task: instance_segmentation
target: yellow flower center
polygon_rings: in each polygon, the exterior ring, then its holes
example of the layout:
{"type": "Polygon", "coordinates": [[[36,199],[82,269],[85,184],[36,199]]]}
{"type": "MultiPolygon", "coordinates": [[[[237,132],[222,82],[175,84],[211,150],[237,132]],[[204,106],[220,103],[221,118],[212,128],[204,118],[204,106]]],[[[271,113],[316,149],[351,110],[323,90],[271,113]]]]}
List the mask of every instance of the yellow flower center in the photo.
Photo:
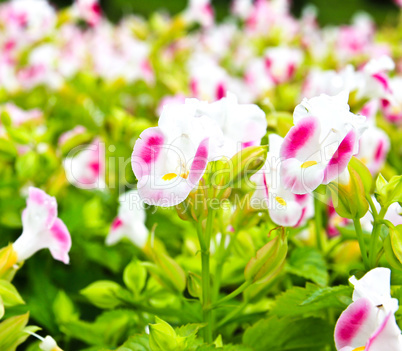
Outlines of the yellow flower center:
{"type": "Polygon", "coordinates": [[[176,175],[178,174],[172,173],[168,173],[166,174],[161,178],[166,181],[167,181],[172,179],[178,176],[176,175]]]}
{"type": "Polygon", "coordinates": [[[304,162],[301,166],[301,168],[307,168],[317,164],[317,162],[315,161],[306,161],[308,162],[304,162]]]}
{"type": "Polygon", "coordinates": [[[281,197],[277,196],[275,199],[280,205],[285,206],[287,205],[286,201],[281,197]]]}
{"type": "Polygon", "coordinates": [[[364,351],[365,350],[365,346],[360,347],[356,348],[352,351],[364,351]]]}
{"type": "MultiPolygon", "coordinates": [[[[166,174],[161,178],[165,181],[171,180],[178,176],[176,173],[168,173],[166,174]]],[[[180,174],[180,177],[184,178],[182,179],[187,179],[189,174],[189,171],[185,171],[187,172],[180,174]]]]}

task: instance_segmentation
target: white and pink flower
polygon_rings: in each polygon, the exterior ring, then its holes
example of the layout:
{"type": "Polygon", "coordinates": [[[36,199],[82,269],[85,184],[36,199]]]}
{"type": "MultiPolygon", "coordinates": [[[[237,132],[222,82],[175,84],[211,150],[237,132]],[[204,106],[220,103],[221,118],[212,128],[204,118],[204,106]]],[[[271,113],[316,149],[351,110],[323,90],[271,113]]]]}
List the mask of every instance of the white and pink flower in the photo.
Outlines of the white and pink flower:
{"type": "Polygon", "coordinates": [[[105,180],[105,154],[104,145],[99,139],[95,139],[91,144],[74,148],[69,154],[63,163],[66,174],[67,180],[72,184],[78,188],[85,189],[103,189],[106,187],[105,180]]]}
{"type": "Polygon", "coordinates": [[[145,225],[146,215],[143,202],[140,197],[137,190],[133,190],[123,194],[119,198],[119,204],[118,214],[111,226],[110,231],[106,239],[106,245],[114,245],[123,238],[127,238],[135,245],[140,248],[144,247],[148,238],[149,232],[145,225]]]}
{"type": "Polygon", "coordinates": [[[402,348],[402,337],[401,332],[396,322],[394,314],[398,309],[398,300],[390,297],[390,275],[391,271],[387,268],[375,268],[367,273],[364,277],[358,280],[353,276],[349,281],[354,285],[353,302],[341,315],[335,327],[335,342],[337,350],[342,351],[353,351],[357,350],[374,351],[400,351],[402,348]]]}
{"type": "Polygon", "coordinates": [[[102,10],[98,0],[76,0],[76,1],[73,8],[77,14],[78,17],[81,18],[86,21],[89,25],[94,26],[95,26],[101,21],[102,17],[102,10]]]}
{"type": "Polygon", "coordinates": [[[338,178],[346,168],[352,156],[358,152],[359,140],[363,132],[367,128],[364,116],[355,115],[350,112],[348,104],[348,95],[345,91],[335,96],[331,97],[323,94],[308,100],[304,99],[296,108],[293,116],[295,125],[290,130],[286,136],[282,145],[280,154],[284,160],[281,166],[281,175],[284,186],[296,194],[305,194],[313,191],[321,184],[326,184],[338,178]]]}
{"type": "Polygon", "coordinates": [[[283,186],[280,174],[281,163],[280,152],[283,138],[275,134],[269,134],[269,151],[266,163],[262,169],[250,178],[256,183],[256,189],[250,201],[252,207],[259,209],[268,209],[269,214],[273,222],[279,225],[290,227],[296,227],[302,225],[308,217],[312,215],[312,199],[310,195],[299,195],[295,194],[283,186]]]}
{"type": "Polygon", "coordinates": [[[134,173],[138,180],[138,191],[140,196],[145,203],[164,207],[173,206],[185,200],[193,188],[197,186],[205,171],[208,161],[220,156],[220,149],[223,144],[223,136],[217,123],[205,115],[197,117],[196,110],[198,103],[193,101],[187,101],[182,105],[165,105],[157,127],[149,128],[142,132],[135,144],[132,156],[132,166],[134,173]]]}
{"type": "Polygon", "coordinates": [[[71,238],[68,230],[63,221],[57,217],[57,203],[55,198],[50,196],[38,188],[29,187],[29,195],[27,199],[27,205],[22,214],[23,231],[21,235],[13,244],[13,248],[17,254],[17,262],[24,261],[40,250],[45,248],[49,249],[54,259],[61,261],[66,264],[70,263],[68,253],[71,247],[71,238]]]}
{"type": "Polygon", "coordinates": [[[265,53],[265,57],[264,59],[266,69],[272,80],[276,84],[280,84],[288,81],[292,79],[296,71],[302,63],[303,59],[303,54],[301,50],[296,48],[284,47],[276,47],[272,48],[268,48],[265,53]]]}
{"type": "Polygon", "coordinates": [[[190,0],[187,8],[184,12],[184,18],[187,22],[192,23],[198,23],[204,27],[209,27],[213,25],[214,21],[214,11],[211,5],[210,0],[190,0]]]}
{"type": "Polygon", "coordinates": [[[368,127],[360,139],[359,150],[358,154],[355,156],[365,164],[374,177],[381,170],[385,162],[388,153],[390,149],[390,141],[388,135],[380,128],[376,127],[375,120],[376,114],[378,110],[378,101],[372,101],[364,106],[360,113],[367,117],[368,127]]]}
{"type": "Polygon", "coordinates": [[[222,157],[230,158],[242,149],[246,147],[260,145],[262,137],[266,134],[267,124],[265,114],[256,104],[239,104],[236,95],[228,91],[226,95],[227,96],[211,104],[200,103],[197,110],[201,115],[205,115],[217,122],[223,133],[224,137],[224,145],[222,151],[222,157]]]}

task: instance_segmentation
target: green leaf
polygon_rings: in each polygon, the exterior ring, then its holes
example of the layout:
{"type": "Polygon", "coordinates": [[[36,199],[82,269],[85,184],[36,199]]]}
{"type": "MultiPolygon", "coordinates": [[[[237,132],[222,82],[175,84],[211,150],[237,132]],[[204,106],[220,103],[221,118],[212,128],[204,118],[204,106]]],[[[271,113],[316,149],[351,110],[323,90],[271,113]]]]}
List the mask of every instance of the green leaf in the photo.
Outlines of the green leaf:
{"type": "Polygon", "coordinates": [[[277,315],[281,317],[288,316],[323,316],[328,308],[335,308],[341,310],[345,309],[351,302],[352,289],[348,286],[326,287],[321,287],[307,282],[306,288],[296,287],[289,289],[277,298],[271,312],[272,315],[277,315]]]}
{"type": "Polygon", "coordinates": [[[115,351],[151,351],[149,344],[149,336],[147,335],[136,335],[131,337],[122,345],[115,351]]]}
{"type": "Polygon", "coordinates": [[[18,345],[25,341],[30,334],[24,333],[24,329],[28,321],[29,317],[28,313],[13,317],[7,319],[0,323],[0,350],[5,351],[14,351],[18,345]]]}
{"type": "Polygon", "coordinates": [[[321,319],[314,318],[296,319],[287,317],[279,319],[276,315],[267,319],[261,320],[251,327],[247,329],[243,337],[243,343],[248,346],[252,347],[256,351],[276,351],[299,350],[307,349],[311,351],[320,351],[333,344],[333,328],[321,319]]]}
{"type": "Polygon", "coordinates": [[[134,294],[139,295],[144,287],[146,282],[147,276],[147,270],[138,260],[134,260],[128,264],[124,271],[123,276],[123,280],[125,284],[134,294]]]}
{"type": "Polygon", "coordinates": [[[385,238],[383,243],[385,255],[386,258],[391,267],[398,270],[402,270],[402,225],[398,225],[398,226],[389,228],[389,235],[385,238]]]}
{"type": "Polygon", "coordinates": [[[88,298],[94,305],[100,308],[107,309],[111,309],[115,308],[122,303],[118,297],[124,289],[118,284],[114,282],[104,280],[106,281],[98,281],[91,284],[87,287],[85,289],[81,290],[81,294],[88,298]]]}
{"type": "Polygon", "coordinates": [[[9,282],[5,280],[1,279],[0,282],[0,295],[3,301],[5,307],[9,307],[25,303],[24,301],[14,286],[9,282]]]}
{"type": "Polygon", "coordinates": [[[308,247],[302,247],[294,250],[291,255],[288,261],[288,264],[286,268],[288,272],[312,281],[316,283],[324,286],[328,284],[328,275],[326,262],[322,255],[319,251],[314,248],[308,247]]]}
{"type": "Polygon", "coordinates": [[[392,177],[388,183],[384,177],[380,174],[377,179],[376,183],[376,187],[375,194],[377,200],[381,205],[382,207],[386,207],[390,206],[393,202],[402,202],[402,175],[392,177]]]}
{"type": "Polygon", "coordinates": [[[62,324],[72,320],[77,320],[79,317],[79,315],[76,311],[73,303],[69,297],[64,291],[60,290],[57,295],[54,301],[53,306],[53,310],[56,320],[58,324],[62,324]]]}
{"type": "Polygon", "coordinates": [[[69,336],[83,341],[91,345],[96,345],[102,347],[115,347],[121,343],[127,338],[135,323],[136,313],[130,310],[116,310],[114,311],[107,311],[103,313],[93,322],[79,321],[81,320],[67,322],[63,324],[62,329],[65,334],[69,336]]]}

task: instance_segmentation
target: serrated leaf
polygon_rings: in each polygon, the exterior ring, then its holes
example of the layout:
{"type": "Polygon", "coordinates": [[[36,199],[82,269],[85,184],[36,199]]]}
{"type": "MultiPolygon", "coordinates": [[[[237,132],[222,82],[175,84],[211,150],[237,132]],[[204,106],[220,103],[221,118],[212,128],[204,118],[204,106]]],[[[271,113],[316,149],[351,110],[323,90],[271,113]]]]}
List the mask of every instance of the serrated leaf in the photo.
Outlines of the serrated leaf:
{"type": "Polygon", "coordinates": [[[115,351],[149,351],[151,350],[149,344],[149,336],[147,335],[136,335],[131,337],[122,345],[115,351]]]}
{"type": "Polygon", "coordinates": [[[352,301],[351,298],[352,293],[350,288],[345,286],[332,288],[328,287],[324,288],[307,282],[306,288],[298,287],[294,287],[288,290],[278,297],[277,298],[271,312],[272,315],[276,315],[281,317],[288,316],[322,316],[325,310],[329,308],[335,308],[341,310],[345,309],[352,301]]]}
{"type": "Polygon", "coordinates": [[[248,346],[252,347],[256,351],[277,351],[298,350],[307,349],[313,351],[320,351],[333,344],[333,328],[321,319],[313,318],[295,319],[287,317],[285,318],[278,318],[276,315],[269,318],[261,320],[251,327],[247,329],[243,337],[243,343],[248,346]]]}
{"type": "Polygon", "coordinates": [[[308,247],[302,247],[294,250],[290,256],[286,270],[291,273],[304,278],[312,281],[320,285],[324,286],[328,284],[328,277],[327,266],[325,261],[322,255],[319,251],[314,248],[308,247]]]}

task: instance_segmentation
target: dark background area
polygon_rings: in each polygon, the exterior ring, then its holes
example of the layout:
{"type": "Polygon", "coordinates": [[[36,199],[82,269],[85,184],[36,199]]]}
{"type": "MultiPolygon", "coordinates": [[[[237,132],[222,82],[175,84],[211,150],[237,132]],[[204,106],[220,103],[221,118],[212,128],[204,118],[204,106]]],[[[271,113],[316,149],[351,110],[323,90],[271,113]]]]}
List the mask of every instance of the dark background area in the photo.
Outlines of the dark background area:
{"type": "MultiPolygon", "coordinates": [[[[299,16],[303,7],[308,4],[313,4],[319,9],[318,18],[321,24],[336,24],[347,23],[350,19],[357,11],[362,10],[370,13],[379,25],[390,24],[395,23],[399,13],[397,6],[393,4],[393,0],[293,0],[292,10],[295,15],[299,16]]],[[[185,8],[188,0],[100,0],[103,9],[109,19],[113,21],[118,21],[124,14],[135,13],[147,17],[155,11],[165,11],[173,14],[178,12],[185,8]]],[[[230,0],[211,0],[219,19],[223,18],[228,12],[230,0]]],[[[70,0],[49,0],[58,7],[67,6],[73,2],[70,0]]],[[[5,0],[0,0],[1,3],[5,0]]]]}

